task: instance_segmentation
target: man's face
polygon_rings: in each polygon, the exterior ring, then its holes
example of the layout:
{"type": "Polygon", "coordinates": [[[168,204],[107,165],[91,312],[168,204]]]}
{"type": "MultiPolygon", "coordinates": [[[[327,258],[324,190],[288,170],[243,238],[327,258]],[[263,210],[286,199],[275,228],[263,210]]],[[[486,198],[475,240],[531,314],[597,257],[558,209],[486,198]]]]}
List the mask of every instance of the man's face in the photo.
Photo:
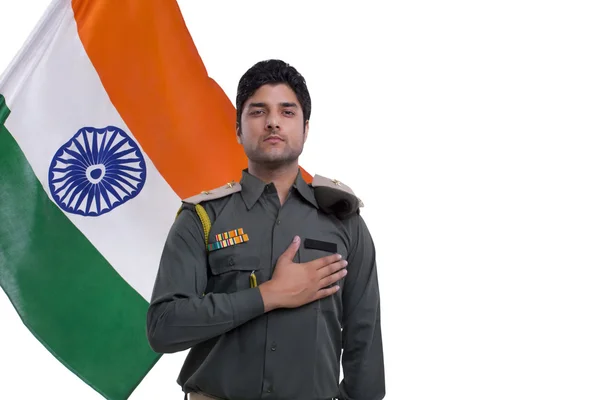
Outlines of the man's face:
{"type": "Polygon", "coordinates": [[[237,134],[238,143],[242,144],[245,152],[250,161],[273,168],[295,162],[302,152],[308,131],[308,121],[304,125],[302,109],[298,100],[293,90],[285,84],[277,84],[273,85],[267,84],[259,88],[245,103],[242,111],[240,124],[237,134]]]}

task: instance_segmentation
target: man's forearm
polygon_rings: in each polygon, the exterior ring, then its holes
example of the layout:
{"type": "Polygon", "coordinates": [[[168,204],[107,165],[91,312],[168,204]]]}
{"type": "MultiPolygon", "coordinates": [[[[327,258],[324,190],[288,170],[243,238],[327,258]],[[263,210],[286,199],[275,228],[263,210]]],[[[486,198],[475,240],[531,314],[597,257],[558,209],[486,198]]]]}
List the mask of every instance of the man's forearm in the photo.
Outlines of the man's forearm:
{"type": "Polygon", "coordinates": [[[158,353],[171,353],[188,349],[196,344],[206,341],[229,331],[252,319],[264,314],[265,310],[262,298],[258,288],[252,288],[242,291],[228,294],[222,293],[210,293],[201,298],[197,297],[161,299],[156,299],[150,306],[148,314],[147,332],[150,345],[158,353]]]}

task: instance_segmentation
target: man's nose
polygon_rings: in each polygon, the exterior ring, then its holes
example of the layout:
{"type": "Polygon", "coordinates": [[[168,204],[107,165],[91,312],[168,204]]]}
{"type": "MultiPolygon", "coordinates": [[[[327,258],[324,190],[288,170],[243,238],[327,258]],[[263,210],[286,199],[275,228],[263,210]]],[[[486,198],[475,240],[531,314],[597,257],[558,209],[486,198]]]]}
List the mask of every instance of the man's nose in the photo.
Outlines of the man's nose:
{"type": "Polygon", "coordinates": [[[271,117],[267,119],[265,128],[268,130],[280,129],[279,124],[276,118],[271,117]]]}

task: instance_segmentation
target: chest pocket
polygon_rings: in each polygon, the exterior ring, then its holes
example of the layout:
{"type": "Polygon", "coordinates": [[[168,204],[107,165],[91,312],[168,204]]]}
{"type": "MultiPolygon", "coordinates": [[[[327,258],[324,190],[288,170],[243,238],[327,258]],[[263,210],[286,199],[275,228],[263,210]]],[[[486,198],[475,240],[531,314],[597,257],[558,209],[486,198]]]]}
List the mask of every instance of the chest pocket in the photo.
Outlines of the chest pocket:
{"type": "MultiPolygon", "coordinates": [[[[256,286],[256,277],[255,273],[259,268],[260,258],[252,253],[252,246],[246,241],[235,241],[231,243],[220,242],[226,238],[218,235],[211,235],[213,228],[209,217],[204,208],[197,205],[196,210],[201,220],[203,227],[206,247],[208,252],[207,260],[210,271],[206,292],[221,293],[230,293],[256,286]]],[[[228,233],[227,238],[235,237],[238,232],[236,230],[234,235],[228,235],[235,231],[224,231],[228,233]]],[[[243,232],[239,233],[243,236],[243,232]]]]}
{"type": "Polygon", "coordinates": [[[241,243],[232,246],[210,251],[208,255],[208,261],[211,274],[208,284],[210,291],[217,293],[230,293],[250,288],[254,286],[253,279],[260,265],[260,260],[258,256],[253,253],[249,243],[241,243]]]}
{"type": "MultiPolygon", "coordinates": [[[[299,262],[304,263],[335,254],[341,254],[343,259],[347,259],[347,250],[342,241],[339,237],[332,235],[323,233],[313,234],[303,239],[298,254],[299,262]]],[[[330,287],[337,285],[341,286],[339,291],[314,303],[314,307],[322,311],[337,311],[341,316],[342,304],[341,300],[345,277],[339,281],[334,283],[330,287]]]]}

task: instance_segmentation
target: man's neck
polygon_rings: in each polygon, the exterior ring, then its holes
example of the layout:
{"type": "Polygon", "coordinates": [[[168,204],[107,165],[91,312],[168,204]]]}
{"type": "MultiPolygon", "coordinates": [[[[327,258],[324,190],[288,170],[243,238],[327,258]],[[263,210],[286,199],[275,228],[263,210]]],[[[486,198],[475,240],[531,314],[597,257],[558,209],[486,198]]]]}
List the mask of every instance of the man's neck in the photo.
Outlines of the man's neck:
{"type": "Polygon", "coordinates": [[[297,162],[271,169],[262,165],[257,165],[250,162],[248,165],[248,172],[266,183],[272,182],[275,186],[280,200],[281,206],[285,202],[289,193],[291,187],[294,183],[297,177],[299,167],[297,162]]]}

